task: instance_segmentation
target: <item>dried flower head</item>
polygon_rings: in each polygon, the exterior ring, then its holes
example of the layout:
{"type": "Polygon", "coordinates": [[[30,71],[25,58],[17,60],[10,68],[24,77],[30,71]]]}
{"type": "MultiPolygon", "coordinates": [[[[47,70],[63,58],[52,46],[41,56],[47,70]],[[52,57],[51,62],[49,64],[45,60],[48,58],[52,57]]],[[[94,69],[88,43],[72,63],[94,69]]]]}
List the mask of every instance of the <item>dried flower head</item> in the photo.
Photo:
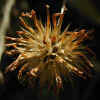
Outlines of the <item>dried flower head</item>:
{"type": "Polygon", "coordinates": [[[91,68],[93,68],[93,65],[86,55],[85,56],[84,51],[88,52],[87,51],[92,53],[92,51],[87,47],[84,48],[82,45],[82,42],[87,39],[88,39],[88,33],[87,31],[83,29],[79,31],[75,32],[71,31],[73,32],[68,31],[68,28],[69,26],[66,27],[64,31],[61,31],[62,21],[63,23],[64,12],[60,13],[54,13],[52,16],[53,27],[52,25],[51,27],[49,11],[49,7],[48,5],[46,6],[47,10],[47,21],[44,27],[43,23],[37,18],[36,13],[33,9],[30,13],[22,13],[22,16],[20,17],[19,18],[23,26],[21,29],[21,31],[17,31],[17,33],[19,37],[15,38],[11,37],[6,37],[7,40],[14,41],[12,44],[11,42],[5,45],[8,47],[12,47],[15,48],[9,51],[6,51],[7,54],[14,54],[19,53],[19,55],[16,60],[9,65],[6,70],[6,72],[18,70],[18,79],[24,80],[28,80],[30,84],[34,84],[36,81],[36,79],[38,79],[40,83],[40,86],[44,86],[44,84],[49,84],[50,87],[56,86],[57,89],[62,88],[63,84],[62,76],[63,77],[69,78],[70,73],[72,73],[79,77],[85,78],[91,76],[91,68]],[[33,27],[29,26],[23,19],[27,17],[32,21],[34,22],[33,27]],[[59,17],[58,19],[57,21],[57,17],[59,17]],[[56,84],[56,85],[53,84],[57,83],[56,84]]]}

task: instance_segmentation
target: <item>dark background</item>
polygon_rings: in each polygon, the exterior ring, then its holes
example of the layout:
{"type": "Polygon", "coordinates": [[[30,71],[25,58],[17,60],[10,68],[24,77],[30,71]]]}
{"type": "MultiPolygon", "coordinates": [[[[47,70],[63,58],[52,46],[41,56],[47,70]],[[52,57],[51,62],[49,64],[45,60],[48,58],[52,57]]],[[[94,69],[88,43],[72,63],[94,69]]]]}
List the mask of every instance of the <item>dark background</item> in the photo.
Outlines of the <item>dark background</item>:
{"type": "MultiPolygon", "coordinates": [[[[84,6],[82,10],[82,8],[73,2],[76,2],[73,0],[67,0],[67,4],[66,5],[68,9],[68,10],[65,15],[63,24],[62,28],[65,28],[67,24],[71,24],[69,30],[73,30],[77,28],[79,29],[86,28],[84,29],[89,30],[93,29],[94,31],[93,35],[94,35],[93,41],[92,39],[91,42],[89,42],[90,47],[96,54],[95,69],[96,70],[95,74],[92,79],[85,80],[78,78],[74,78],[75,83],[73,87],[69,82],[68,84],[64,84],[64,90],[60,93],[58,98],[56,98],[52,91],[49,91],[49,92],[44,88],[41,96],[38,87],[31,89],[33,88],[28,88],[21,85],[17,80],[14,73],[11,74],[10,77],[4,75],[5,77],[5,83],[0,86],[0,94],[1,100],[41,100],[39,99],[48,100],[53,100],[57,99],[62,100],[99,100],[100,98],[99,94],[100,86],[100,67],[99,69],[100,63],[100,44],[99,46],[100,41],[99,37],[100,31],[100,24],[97,20],[92,18],[97,15],[93,11],[93,16],[88,16],[85,12],[81,12],[84,10],[87,11],[88,8],[89,7],[84,5],[86,4],[80,3],[81,6],[84,6]]],[[[18,24],[19,26],[19,22],[18,17],[19,17],[21,12],[24,11],[29,11],[32,9],[36,10],[37,14],[38,15],[42,16],[43,22],[45,21],[46,16],[45,9],[45,5],[48,4],[50,5],[50,11],[51,15],[56,12],[60,12],[60,11],[62,4],[62,0],[21,0],[17,0],[16,4],[15,5],[12,10],[11,19],[11,27],[9,27],[7,35],[9,33],[15,33],[15,31],[19,29],[18,24]]],[[[13,59],[4,54],[1,62],[2,70],[3,72],[5,68],[5,67],[10,64],[11,61],[13,61],[13,59]]],[[[99,0],[90,0],[89,3],[89,4],[93,3],[94,7],[98,12],[99,14],[100,9],[99,4],[100,6],[99,0]]],[[[91,12],[90,10],[88,13],[91,12]]],[[[78,1],[80,0],[75,0],[78,1]]],[[[3,2],[2,3],[3,5],[3,2]]],[[[2,18],[2,15],[1,16],[2,18]]]]}

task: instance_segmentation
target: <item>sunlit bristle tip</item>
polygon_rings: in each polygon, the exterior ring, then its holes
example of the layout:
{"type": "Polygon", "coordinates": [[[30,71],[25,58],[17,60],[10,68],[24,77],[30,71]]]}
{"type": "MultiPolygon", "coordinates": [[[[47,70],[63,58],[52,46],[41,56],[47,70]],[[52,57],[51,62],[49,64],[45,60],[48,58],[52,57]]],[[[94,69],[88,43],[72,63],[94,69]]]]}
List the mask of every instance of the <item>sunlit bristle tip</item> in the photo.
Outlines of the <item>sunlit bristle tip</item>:
{"type": "Polygon", "coordinates": [[[71,76],[70,75],[71,73],[79,77],[84,79],[88,78],[92,76],[92,72],[91,70],[94,66],[94,65],[89,58],[90,58],[91,55],[91,59],[95,55],[93,51],[86,46],[85,48],[82,44],[89,36],[89,32],[88,32],[84,29],[83,29],[79,31],[68,31],[70,25],[69,25],[64,29],[66,30],[61,30],[62,25],[65,11],[66,10],[65,5],[63,5],[60,13],[54,13],[52,16],[52,23],[51,23],[50,19],[50,14],[49,10],[50,6],[46,4],[47,19],[46,17],[45,27],[41,20],[37,18],[36,13],[33,9],[30,13],[23,13],[22,12],[21,17],[19,17],[22,27],[21,25],[21,30],[16,32],[19,36],[16,38],[10,37],[6,37],[6,44],[7,50],[5,53],[11,56],[12,55],[18,54],[19,56],[7,67],[6,72],[6,73],[10,72],[15,71],[17,70],[18,74],[18,78],[21,82],[21,80],[28,81],[27,83],[31,84],[36,85],[36,84],[35,80],[38,79],[40,83],[40,87],[44,87],[47,83],[49,89],[53,87],[57,89],[58,90],[63,87],[63,78],[69,79],[69,81],[71,76]],[[30,25],[23,19],[27,18],[28,16],[32,24],[30,25]]]}

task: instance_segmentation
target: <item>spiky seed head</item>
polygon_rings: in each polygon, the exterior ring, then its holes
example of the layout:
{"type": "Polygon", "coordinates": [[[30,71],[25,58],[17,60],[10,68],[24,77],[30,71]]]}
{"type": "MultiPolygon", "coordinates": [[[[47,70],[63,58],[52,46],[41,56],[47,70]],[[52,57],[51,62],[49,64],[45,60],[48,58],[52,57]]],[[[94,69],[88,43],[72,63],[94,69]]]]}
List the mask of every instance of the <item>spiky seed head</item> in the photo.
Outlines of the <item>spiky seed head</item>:
{"type": "Polygon", "coordinates": [[[79,77],[86,79],[86,77],[90,77],[91,75],[91,69],[94,66],[88,58],[87,55],[84,54],[85,51],[91,51],[90,49],[86,47],[84,48],[83,49],[82,42],[88,38],[88,33],[87,31],[83,29],[79,31],[75,32],[71,31],[72,32],[68,31],[69,24],[64,31],[61,31],[62,22],[63,22],[64,13],[56,13],[52,15],[53,25],[51,25],[50,20],[49,7],[50,6],[46,5],[47,11],[47,20],[45,24],[45,27],[42,23],[42,21],[37,18],[36,13],[33,9],[30,13],[22,13],[22,16],[20,17],[19,18],[23,27],[21,27],[21,31],[17,31],[17,33],[19,37],[15,38],[11,37],[6,37],[8,41],[9,40],[14,41],[14,43],[9,43],[5,45],[9,47],[12,46],[14,49],[6,52],[11,55],[12,54],[20,53],[16,60],[9,65],[6,70],[6,72],[18,70],[19,69],[18,75],[18,79],[21,80],[25,80],[29,81],[30,84],[34,84],[36,79],[39,79],[40,85],[41,87],[45,85],[43,84],[48,84],[49,86],[49,88],[54,86],[58,89],[63,87],[63,82],[62,77],[69,78],[69,73],[73,73],[79,77]],[[31,20],[34,24],[34,28],[26,23],[23,18],[23,17],[27,17],[31,19],[31,20]],[[59,19],[57,21],[56,17],[58,17],[59,15],[59,19]],[[56,85],[53,84],[56,83],[56,85]]]}

